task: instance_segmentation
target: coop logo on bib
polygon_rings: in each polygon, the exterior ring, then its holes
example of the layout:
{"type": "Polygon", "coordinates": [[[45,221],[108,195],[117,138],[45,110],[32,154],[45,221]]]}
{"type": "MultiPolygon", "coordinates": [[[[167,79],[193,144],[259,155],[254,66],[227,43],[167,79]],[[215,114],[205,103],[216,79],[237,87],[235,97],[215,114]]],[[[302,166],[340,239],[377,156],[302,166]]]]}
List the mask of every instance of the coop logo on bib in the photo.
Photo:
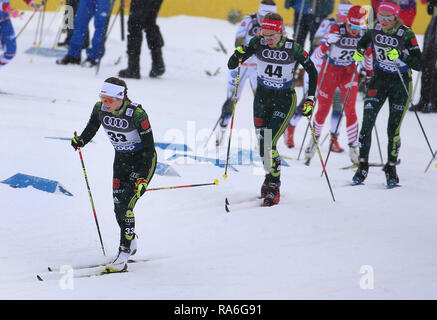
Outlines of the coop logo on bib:
{"type": "Polygon", "coordinates": [[[392,37],[380,34],[379,34],[375,36],[375,41],[380,44],[388,45],[393,47],[397,47],[399,43],[397,39],[392,37]]]}
{"type": "Polygon", "coordinates": [[[103,123],[107,126],[116,128],[121,129],[126,129],[129,127],[129,123],[126,119],[122,119],[108,116],[105,116],[103,119],[103,123]]]}
{"type": "Polygon", "coordinates": [[[288,53],[284,51],[274,50],[264,49],[262,52],[262,57],[266,59],[277,60],[282,61],[286,61],[289,57],[288,53]]]}

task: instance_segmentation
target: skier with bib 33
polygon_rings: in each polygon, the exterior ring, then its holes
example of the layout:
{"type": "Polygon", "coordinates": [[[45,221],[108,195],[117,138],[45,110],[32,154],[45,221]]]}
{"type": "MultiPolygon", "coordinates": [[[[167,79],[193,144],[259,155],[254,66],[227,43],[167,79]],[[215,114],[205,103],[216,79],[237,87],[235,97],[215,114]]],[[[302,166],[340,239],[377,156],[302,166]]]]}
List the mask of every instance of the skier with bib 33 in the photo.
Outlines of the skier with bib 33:
{"type": "Polygon", "coordinates": [[[157,162],[157,158],[152,131],[147,114],[140,104],[131,102],[127,95],[127,86],[123,80],[112,77],[105,80],[100,91],[100,101],[95,104],[89,122],[81,134],[72,138],[71,144],[75,149],[84,147],[96,134],[100,126],[103,127],[115,150],[115,155],[113,167],[113,198],[115,215],[120,228],[120,243],[118,255],[106,268],[106,272],[121,272],[127,270],[127,263],[130,256],[136,253],[137,247],[137,237],[135,231],[135,217],[133,212],[136,202],[144,193],[154,174],[157,162]]]}

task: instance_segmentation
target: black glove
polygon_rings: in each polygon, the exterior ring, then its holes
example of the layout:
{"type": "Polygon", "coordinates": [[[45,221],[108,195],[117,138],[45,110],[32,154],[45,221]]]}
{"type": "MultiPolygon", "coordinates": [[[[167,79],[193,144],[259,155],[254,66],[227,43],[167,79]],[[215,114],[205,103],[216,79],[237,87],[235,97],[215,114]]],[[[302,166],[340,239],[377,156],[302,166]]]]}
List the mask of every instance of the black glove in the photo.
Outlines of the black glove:
{"type": "Polygon", "coordinates": [[[77,136],[74,136],[71,140],[71,144],[74,149],[77,150],[78,148],[82,148],[84,145],[84,140],[77,136]]]}
{"type": "Polygon", "coordinates": [[[427,8],[427,12],[429,15],[433,15],[434,11],[434,7],[429,1],[427,8]]]}

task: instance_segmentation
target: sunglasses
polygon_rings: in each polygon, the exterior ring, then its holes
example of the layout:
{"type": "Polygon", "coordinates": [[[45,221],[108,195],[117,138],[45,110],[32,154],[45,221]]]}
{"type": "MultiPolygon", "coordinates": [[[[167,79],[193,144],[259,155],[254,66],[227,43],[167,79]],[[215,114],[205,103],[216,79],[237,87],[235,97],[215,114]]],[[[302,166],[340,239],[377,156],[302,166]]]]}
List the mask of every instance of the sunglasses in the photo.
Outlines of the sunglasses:
{"type": "Polygon", "coordinates": [[[104,97],[100,96],[100,100],[104,103],[106,103],[111,104],[115,102],[115,99],[113,98],[104,97]]]}
{"type": "Polygon", "coordinates": [[[265,35],[261,34],[261,35],[265,40],[270,41],[275,40],[275,39],[279,33],[274,33],[276,34],[269,35],[265,35]]]}
{"type": "Polygon", "coordinates": [[[384,21],[387,22],[393,21],[395,19],[395,15],[386,16],[382,15],[379,12],[377,15],[378,20],[384,21]]]}
{"type": "Polygon", "coordinates": [[[362,30],[362,26],[361,25],[357,25],[349,23],[349,27],[353,30],[362,30]]]}

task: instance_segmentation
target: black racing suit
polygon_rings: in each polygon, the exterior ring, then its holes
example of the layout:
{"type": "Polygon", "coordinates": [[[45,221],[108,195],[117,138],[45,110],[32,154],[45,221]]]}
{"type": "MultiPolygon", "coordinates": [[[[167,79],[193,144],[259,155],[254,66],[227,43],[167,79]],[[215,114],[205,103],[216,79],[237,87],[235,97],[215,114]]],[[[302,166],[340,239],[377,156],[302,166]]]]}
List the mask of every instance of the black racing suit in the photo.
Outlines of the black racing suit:
{"type": "Polygon", "coordinates": [[[135,234],[135,220],[133,212],[134,207],[138,198],[136,194],[136,183],[139,178],[144,178],[149,184],[153,176],[157,162],[157,155],[155,149],[153,136],[147,114],[141,106],[126,100],[120,109],[111,113],[107,111],[101,102],[97,102],[94,107],[89,121],[86,127],[79,137],[87,144],[93,138],[101,125],[103,126],[115,150],[115,155],[113,167],[113,191],[114,209],[117,221],[120,227],[120,245],[129,248],[132,240],[135,234]]]}

